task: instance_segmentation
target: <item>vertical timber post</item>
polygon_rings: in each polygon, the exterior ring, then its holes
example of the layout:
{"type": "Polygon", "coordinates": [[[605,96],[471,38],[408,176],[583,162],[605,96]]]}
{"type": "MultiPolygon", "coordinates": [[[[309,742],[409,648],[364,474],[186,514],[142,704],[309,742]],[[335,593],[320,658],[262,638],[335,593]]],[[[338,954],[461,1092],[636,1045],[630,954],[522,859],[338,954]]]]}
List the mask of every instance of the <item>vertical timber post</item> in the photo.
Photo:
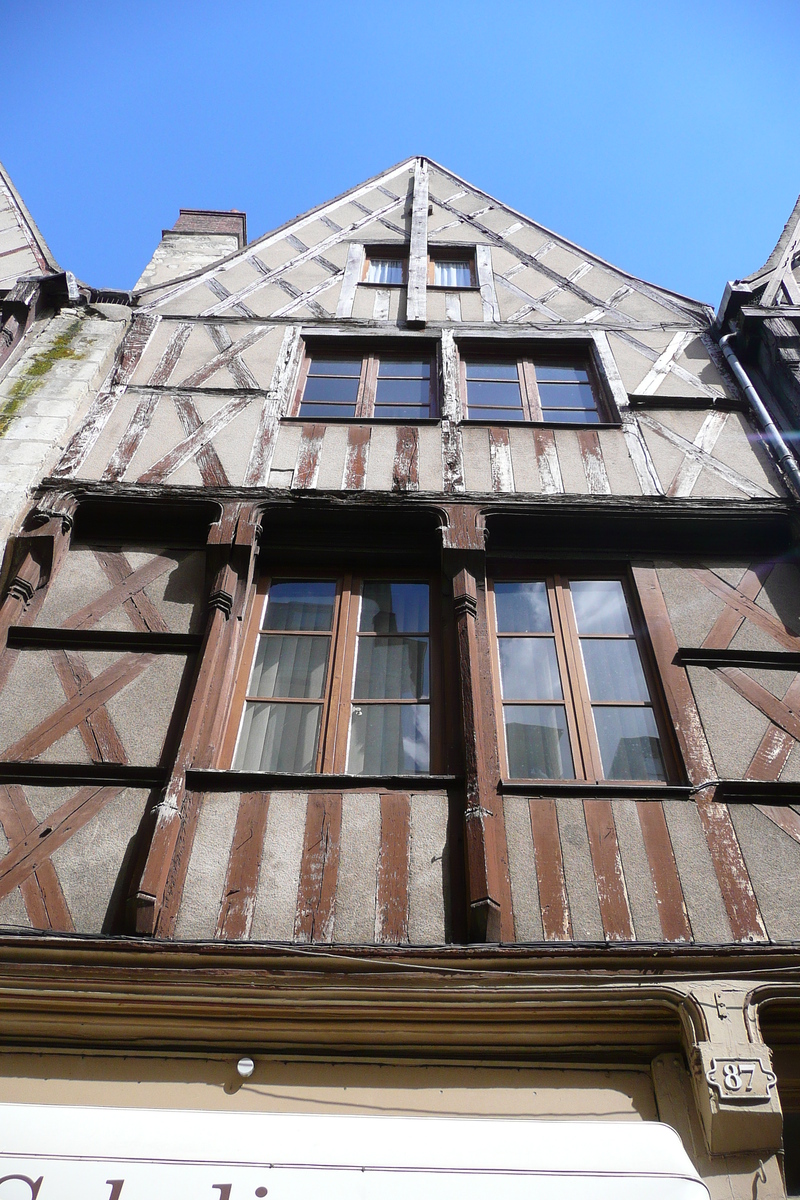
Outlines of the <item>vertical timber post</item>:
{"type": "Polygon", "coordinates": [[[459,666],[462,733],[465,781],[465,841],[469,939],[474,942],[496,942],[513,939],[513,923],[505,857],[505,832],[498,786],[499,774],[497,747],[493,732],[491,685],[484,666],[488,663],[483,607],[479,593],[485,577],[485,527],[479,508],[467,505],[454,505],[447,508],[448,525],[443,529],[443,565],[445,574],[451,579],[459,666]]]}

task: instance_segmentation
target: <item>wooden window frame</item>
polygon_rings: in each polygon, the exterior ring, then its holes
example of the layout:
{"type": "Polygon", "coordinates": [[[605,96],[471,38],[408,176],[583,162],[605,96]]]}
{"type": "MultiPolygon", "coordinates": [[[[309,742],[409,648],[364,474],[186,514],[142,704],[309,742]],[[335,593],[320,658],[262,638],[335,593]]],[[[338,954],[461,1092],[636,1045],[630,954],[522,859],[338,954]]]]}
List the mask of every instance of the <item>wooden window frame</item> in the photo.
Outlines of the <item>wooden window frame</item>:
{"type": "Polygon", "coordinates": [[[408,279],[409,253],[408,244],[400,243],[395,246],[385,245],[365,246],[361,276],[359,283],[368,287],[387,288],[407,287],[408,279]],[[380,282],[367,279],[371,262],[386,259],[402,262],[402,274],[401,281],[393,283],[380,282]]]}
{"type": "Polygon", "coordinates": [[[577,347],[573,344],[539,346],[499,345],[487,349],[483,346],[473,347],[463,343],[458,346],[459,362],[459,381],[462,421],[470,423],[556,426],[560,428],[591,429],[610,424],[617,426],[622,423],[599,373],[591,345],[577,347]],[[598,422],[567,422],[552,420],[543,414],[535,371],[536,362],[543,363],[549,360],[586,370],[595,403],[598,422]],[[523,420],[505,422],[495,418],[470,418],[467,374],[467,363],[470,361],[516,363],[522,403],[523,420]]]}
{"type": "Polygon", "coordinates": [[[361,368],[354,415],[350,417],[316,417],[312,414],[303,414],[303,420],[317,420],[321,424],[332,422],[357,422],[365,420],[384,422],[388,424],[417,424],[421,421],[439,420],[438,359],[437,348],[428,341],[409,345],[406,341],[389,347],[386,343],[376,347],[367,347],[362,343],[351,346],[343,344],[321,346],[312,342],[305,345],[293,403],[287,417],[299,417],[312,357],[327,355],[353,359],[361,357],[361,368]],[[429,411],[427,417],[384,417],[375,413],[380,358],[403,357],[430,358],[429,395],[429,411]]]}
{"type": "Polygon", "coordinates": [[[499,563],[487,578],[488,615],[491,649],[494,708],[504,783],[589,784],[629,787],[665,787],[686,782],[649,634],[638,600],[638,592],[628,566],[586,567],[579,565],[545,563],[533,568],[499,563]],[[665,771],[665,780],[610,779],[604,775],[586,675],[581,656],[580,638],[571,601],[566,595],[570,582],[584,580],[618,580],[622,586],[644,675],[659,736],[665,771]],[[494,587],[496,582],[542,581],[546,583],[553,633],[544,636],[554,637],[575,774],[574,778],[523,780],[510,777],[500,674],[499,637],[531,635],[498,633],[494,587]]]}
{"type": "Polygon", "coordinates": [[[461,246],[455,247],[441,246],[429,247],[428,261],[427,286],[437,291],[458,291],[479,290],[479,285],[477,274],[476,255],[474,246],[465,247],[461,246]],[[471,280],[470,284],[454,285],[443,285],[435,283],[435,265],[437,261],[465,262],[469,265],[471,280]]]}
{"type": "MultiPolygon", "coordinates": [[[[246,700],[269,589],[273,580],[336,581],[330,652],[323,696],[319,701],[322,711],[315,769],[307,775],[346,774],[353,698],[361,591],[363,581],[382,580],[400,583],[425,583],[429,586],[430,694],[428,700],[430,712],[430,760],[427,772],[408,774],[409,780],[439,774],[444,770],[444,681],[440,576],[428,570],[394,570],[382,568],[355,571],[339,566],[327,571],[298,570],[288,563],[285,570],[263,571],[253,592],[246,619],[247,625],[222,756],[223,768],[231,771],[242,727],[246,700]]],[[[316,698],[297,698],[298,703],[315,703],[316,698]]]]}

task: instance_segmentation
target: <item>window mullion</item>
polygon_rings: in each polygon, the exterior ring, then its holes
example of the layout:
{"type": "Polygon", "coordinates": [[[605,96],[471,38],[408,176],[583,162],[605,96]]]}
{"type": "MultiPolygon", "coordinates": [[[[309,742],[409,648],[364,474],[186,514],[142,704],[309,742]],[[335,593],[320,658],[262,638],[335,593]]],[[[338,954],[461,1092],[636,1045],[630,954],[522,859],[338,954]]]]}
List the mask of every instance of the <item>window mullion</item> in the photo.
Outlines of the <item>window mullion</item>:
{"type": "Polygon", "coordinates": [[[572,605],[568,581],[562,577],[558,577],[559,608],[564,630],[564,639],[569,655],[571,667],[571,684],[580,734],[585,747],[584,756],[587,777],[600,781],[604,777],[588,686],[584,669],[579,635],[572,605]]]}
{"type": "Polygon", "coordinates": [[[329,770],[341,772],[345,771],[348,748],[357,637],[358,613],[360,590],[353,576],[347,575],[343,582],[340,620],[337,630],[337,647],[334,673],[335,689],[331,698],[329,770]]]}
{"type": "Polygon", "coordinates": [[[351,576],[347,575],[342,579],[334,624],[331,636],[331,647],[329,665],[329,673],[323,704],[323,727],[321,731],[317,770],[324,773],[333,772],[336,768],[337,729],[342,705],[342,667],[346,652],[346,643],[352,587],[351,576]]]}
{"type": "Polygon", "coordinates": [[[527,420],[535,422],[541,422],[543,418],[534,365],[532,361],[526,358],[519,361],[519,369],[524,408],[527,420]]]}
{"type": "Polygon", "coordinates": [[[364,356],[362,367],[362,376],[359,394],[359,403],[356,416],[369,418],[374,416],[375,401],[377,386],[377,378],[379,367],[379,360],[378,356],[372,354],[364,356]]]}

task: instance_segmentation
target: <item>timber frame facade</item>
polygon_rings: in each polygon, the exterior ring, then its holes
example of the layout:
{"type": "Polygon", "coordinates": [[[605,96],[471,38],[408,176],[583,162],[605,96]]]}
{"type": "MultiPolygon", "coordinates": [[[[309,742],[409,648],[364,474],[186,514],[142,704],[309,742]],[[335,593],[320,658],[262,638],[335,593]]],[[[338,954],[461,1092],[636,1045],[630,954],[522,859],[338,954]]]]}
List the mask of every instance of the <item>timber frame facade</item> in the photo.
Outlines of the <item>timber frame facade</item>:
{"type": "MultiPolygon", "coordinates": [[[[636,279],[524,217],[426,158],[411,158],[248,245],[244,214],[182,211],[132,293],[87,289],[43,257],[0,300],[8,354],[0,373],[0,425],[11,442],[0,616],[0,1086],[6,1099],[183,1107],[487,1113],[662,1120],[674,1126],[714,1197],[784,1197],[782,1137],[800,1114],[800,593],[797,584],[798,502],[718,345],[719,326],[708,306],[636,279]],[[315,743],[313,765],[284,769],[265,747],[256,769],[240,750],[242,712],[279,692],[251,693],[250,670],[263,618],[264,579],[423,581],[430,590],[430,671],[430,742],[407,725],[382,770],[355,769],[356,643],[364,625],[331,626],[330,754],[315,743]],[[551,628],[500,625],[496,583],[549,586],[561,625],[556,692],[511,694],[510,636],[556,638],[551,628]],[[544,696],[555,729],[569,679],[572,768],[510,773],[511,706],[530,762],[554,761],[524,730],[544,696]],[[627,693],[597,692],[586,641],[624,636],[641,717],[627,693]],[[631,628],[584,627],[569,580],[618,584],[631,628]],[[240,1054],[257,1060],[247,1087],[232,1083],[240,1054]],[[630,732],[606,750],[614,720],[630,732]]],[[[32,221],[18,204],[14,227],[30,247],[32,221]]],[[[336,620],[360,622],[357,600],[336,620]]]]}

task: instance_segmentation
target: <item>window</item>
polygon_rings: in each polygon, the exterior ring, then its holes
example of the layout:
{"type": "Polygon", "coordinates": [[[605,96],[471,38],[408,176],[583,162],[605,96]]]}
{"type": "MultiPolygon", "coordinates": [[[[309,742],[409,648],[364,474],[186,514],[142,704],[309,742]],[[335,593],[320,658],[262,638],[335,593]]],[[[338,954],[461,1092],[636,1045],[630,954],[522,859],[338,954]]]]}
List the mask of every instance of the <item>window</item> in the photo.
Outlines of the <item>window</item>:
{"type": "Polygon", "coordinates": [[[381,285],[401,285],[406,282],[407,268],[407,257],[396,247],[367,249],[365,259],[364,282],[381,285]]]}
{"type": "Polygon", "coordinates": [[[374,418],[419,420],[435,415],[434,390],[435,375],[430,352],[407,354],[373,352],[362,355],[345,355],[313,351],[304,365],[299,392],[299,415],[314,420],[336,418],[351,419],[374,418]]]}
{"type": "Polygon", "coordinates": [[[326,579],[273,579],[263,582],[257,601],[258,622],[251,635],[252,667],[243,697],[243,712],[233,769],[291,773],[344,771],[360,775],[428,774],[436,750],[432,737],[433,707],[438,709],[438,678],[432,662],[431,591],[429,581],[342,577],[326,579]]]}
{"type": "Polygon", "coordinates": [[[472,420],[550,422],[574,424],[596,424],[601,420],[588,365],[546,357],[483,358],[468,356],[463,361],[463,389],[467,400],[468,416],[472,420]]]}
{"type": "Polygon", "coordinates": [[[622,581],[618,579],[572,578],[553,575],[524,581],[496,581],[493,586],[498,688],[498,717],[504,731],[508,777],[518,779],[558,779],[663,781],[667,778],[662,737],[622,581]]]}
{"type": "Polygon", "coordinates": [[[454,289],[476,287],[474,253],[470,250],[447,249],[430,255],[428,281],[431,286],[454,289]]]}

